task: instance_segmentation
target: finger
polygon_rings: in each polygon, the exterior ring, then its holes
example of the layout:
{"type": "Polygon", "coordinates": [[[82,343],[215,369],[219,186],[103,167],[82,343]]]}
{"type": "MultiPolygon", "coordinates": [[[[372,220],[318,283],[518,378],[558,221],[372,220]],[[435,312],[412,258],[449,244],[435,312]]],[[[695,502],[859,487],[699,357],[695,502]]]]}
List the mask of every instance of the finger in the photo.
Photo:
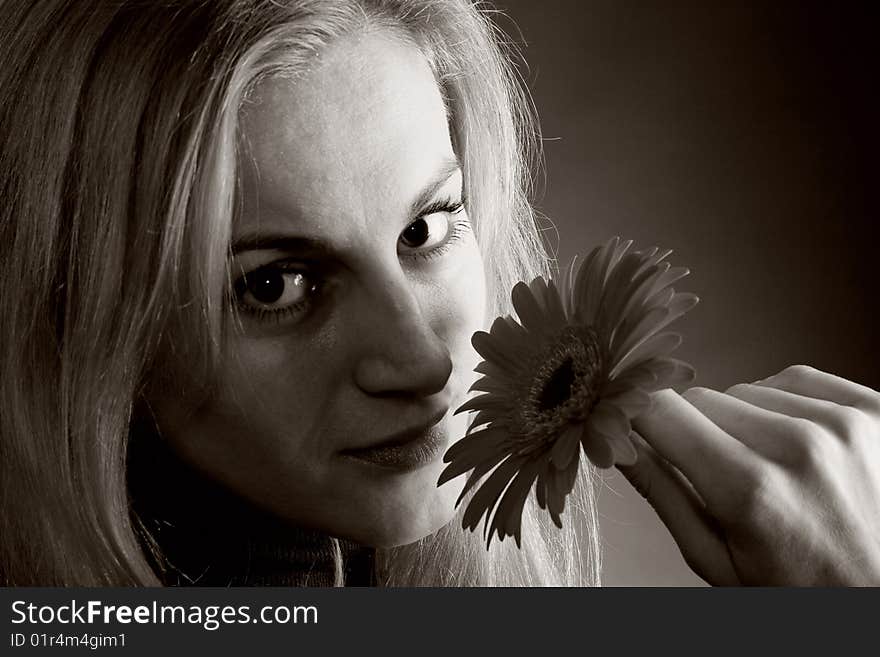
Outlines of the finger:
{"type": "Polygon", "coordinates": [[[761,464],[760,457],[722,430],[690,403],[673,391],[668,389],[652,393],[652,408],[633,420],[633,427],[660,455],[681,471],[696,489],[713,515],[724,518],[730,512],[736,512],[736,501],[753,482],[753,476],[761,464]]]}
{"type": "Polygon", "coordinates": [[[875,416],[880,416],[880,393],[870,388],[829,373],[804,365],[793,365],[776,374],[754,384],[756,385],[775,388],[803,396],[831,401],[841,405],[850,406],[875,416]]]}
{"type": "Polygon", "coordinates": [[[760,407],[734,396],[709,389],[696,387],[686,390],[682,396],[699,410],[721,429],[764,457],[780,462],[791,450],[791,443],[795,432],[794,419],[789,415],[760,407]]]}
{"type": "Polygon", "coordinates": [[[702,501],[683,475],[658,455],[656,451],[634,432],[630,435],[637,452],[637,462],[631,466],[618,466],[619,470],[652,507],[669,530],[689,566],[709,583],[715,585],[737,585],[739,581],[730,559],[726,545],[717,530],[715,522],[707,512],[702,501]]]}
{"type": "Polygon", "coordinates": [[[863,431],[870,419],[858,409],[833,402],[800,395],[776,388],[746,384],[739,384],[727,390],[727,394],[738,398],[753,405],[793,417],[807,419],[823,427],[840,438],[847,439],[863,431]]]}

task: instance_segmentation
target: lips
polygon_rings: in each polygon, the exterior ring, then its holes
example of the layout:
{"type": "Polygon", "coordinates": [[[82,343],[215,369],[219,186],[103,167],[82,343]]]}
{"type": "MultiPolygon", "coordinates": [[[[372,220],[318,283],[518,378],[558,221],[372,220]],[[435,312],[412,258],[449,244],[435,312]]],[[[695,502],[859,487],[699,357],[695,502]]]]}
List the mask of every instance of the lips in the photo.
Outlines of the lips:
{"type": "Polygon", "coordinates": [[[343,456],[398,470],[409,470],[429,463],[439,456],[446,444],[446,432],[437,425],[442,421],[449,409],[437,413],[423,423],[374,441],[365,446],[346,449],[340,452],[343,456]]]}
{"type": "Polygon", "coordinates": [[[370,442],[364,446],[342,450],[342,454],[356,456],[382,449],[391,449],[404,446],[424,438],[427,433],[445,417],[449,409],[447,407],[434,414],[426,421],[390,435],[370,442]]]}

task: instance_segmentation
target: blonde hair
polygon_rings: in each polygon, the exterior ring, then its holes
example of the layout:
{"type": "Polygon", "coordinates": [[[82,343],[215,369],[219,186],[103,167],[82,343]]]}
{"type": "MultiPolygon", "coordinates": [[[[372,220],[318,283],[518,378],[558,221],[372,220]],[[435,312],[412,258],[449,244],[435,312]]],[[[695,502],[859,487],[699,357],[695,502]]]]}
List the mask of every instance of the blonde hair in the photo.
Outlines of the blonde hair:
{"type": "MultiPolygon", "coordinates": [[[[539,146],[528,101],[490,12],[464,0],[251,0],[88,3],[81,0],[55,0],[42,3],[0,3],[0,189],[0,372],[0,583],[7,585],[152,585],[160,582],[143,545],[151,542],[131,513],[127,477],[127,444],[136,401],[162,373],[164,359],[189,349],[201,353],[206,377],[218,356],[227,296],[229,239],[235,211],[237,121],[250,90],[265,76],[295,74],[332,41],[361,28],[394,29],[418,46],[431,64],[449,106],[455,148],[463,165],[470,212],[487,267],[491,313],[509,312],[507,292],[516,280],[547,272],[549,265],[528,200],[530,171],[539,146]]],[[[379,552],[381,583],[387,585],[594,585],[599,583],[598,531],[590,468],[584,463],[560,532],[530,497],[525,509],[522,551],[509,540],[487,551],[481,536],[462,531],[458,518],[435,534],[408,546],[379,552]]]]}

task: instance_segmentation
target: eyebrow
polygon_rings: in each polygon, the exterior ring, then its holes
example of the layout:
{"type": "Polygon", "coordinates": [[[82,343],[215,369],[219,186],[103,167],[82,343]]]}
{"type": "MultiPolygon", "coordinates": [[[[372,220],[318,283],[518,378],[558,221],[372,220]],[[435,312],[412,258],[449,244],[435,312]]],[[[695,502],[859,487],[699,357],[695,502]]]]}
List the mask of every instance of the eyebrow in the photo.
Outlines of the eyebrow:
{"type": "Polygon", "coordinates": [[[292,236],[288,234],[260,233],[255,233],[244,235],[234,241],[231,248],[232,254],[235,255],[249,251],[264,250],[274,250],[295,252],[318,257],[331,255],[333,251],[326,243],[318,239],[308,237],[292,236]]]}
{"type": "Polygon", "coordinates": [[[409,209],[409,216],[414,217],[428,204],[434,196],[448,181],[453,175],[461,170],[461,166],[458,160],[454,158],[450,158],[443,161],[434,178],[419,194],[414,200],[409,209]]]}
{"type": "MultiPolygon", "coordinates": [[[[256,232],[246,233],[235,239],[232,244],[231,251],[233,255],[256,250],[279,250],[296,252],[318,257],[331,255],[334,251],[329,245],[320,239],[311,237],[296,236],[282,233],[277,234],[256,232]]],[[[409,217],[416,217],[453,175],[461,171],[461,166],[457,158],[450,158],[443,161],[436,174],[433,178],[418,194],[409,207],[409,217]]]]}

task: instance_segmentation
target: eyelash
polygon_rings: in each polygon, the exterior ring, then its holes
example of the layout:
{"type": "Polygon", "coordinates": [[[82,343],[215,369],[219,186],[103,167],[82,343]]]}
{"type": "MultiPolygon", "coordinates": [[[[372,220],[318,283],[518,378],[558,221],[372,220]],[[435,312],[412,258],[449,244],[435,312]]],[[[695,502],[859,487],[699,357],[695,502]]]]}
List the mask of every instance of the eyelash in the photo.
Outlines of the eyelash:
{"type": "MultiPolygon", "coordinates": [[[[303,301],[281,308],[271,309],[249,306],[241,300],[245,290],[247,276],[258,275],[261,270],[269,270],[287,273],[300,273],[311,281],[313,274],[304,270],[300,262],[291,262],[282,260],[263,265],[239,277],[233,284],[232,304],[238,312],[243,312],[261,322],[278,323],[290,316],[302,313],[312,304],[316,295],[320,294],[320,285],[312,283],[309,294],[303,301]]],[[[460,240],[471,228],[468,219],[464,218],[453,221],[450,226],[449,233],[444,241],[431,249],[406,255],[407,258],[421,258],[425,260],[435,259],[446,253],[456,241],[460,240]]],[[[416,217],[415,221],[433,213],[444,212],[454,216],[464,211],[467,201],[463,196],[459,202],[448,199],[436,201],[428,206],[416,217]]]]}
{"type": "Polygon", "coordinates": [[[317,276],[305,269],[299,261],[294,262],[281,260],[254,269],[237,279],[233,286],[233,305],[238,312],[243,312],[261,322],[279,322],[289,316],[301,313],[307,310],[316,295],[320,294],[320,286],[311,280],[317,276]],[[246,289],[246,280],[248,276],[258,275],[263,270],[286,273],[301,273],[311,284],[307,297],[302,301],[284,307],[273,309],[249,306],[241,300],[246,289]]]}
{"type": "MultiPolygon", "coordinates": [[[[442,243],[426,251],[416,252],[406,256],[410,258],[421,258],[427,260],[439,257],[446,253],[456,241],[460,240],[470,229],[469,221],[465,218],[456,220],[451,223],[447,237],[442,243]]],[[[418,215],[414,221],[434,213],[443,212],[455,216],[461,213],[466,207],[467,199],[463,197],[459,202],[448,199],[436,201],[427,207],[418,215]]]]}

